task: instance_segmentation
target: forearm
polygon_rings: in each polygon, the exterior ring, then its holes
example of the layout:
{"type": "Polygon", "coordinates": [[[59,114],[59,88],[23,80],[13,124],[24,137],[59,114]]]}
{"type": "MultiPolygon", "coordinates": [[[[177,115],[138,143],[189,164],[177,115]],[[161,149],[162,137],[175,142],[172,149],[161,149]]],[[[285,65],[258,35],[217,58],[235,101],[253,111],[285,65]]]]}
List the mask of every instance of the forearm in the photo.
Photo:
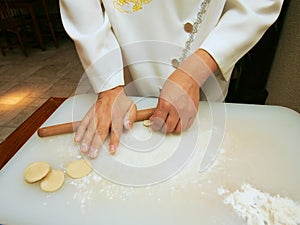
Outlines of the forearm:
{"type": "Polygon", "coordinates": [[[123,65],[120,47],[114,35],[111,30],[111,26],[106,14],[102,10],[100,3],[100,1],[96,0],[83,1],[79,0],[60,0],[60,5],[62,20],[65,30],[74,41],[80,59],[87,75],[96,93],[110,89],[116,86],[124,84],[123,73],[123,65]]]}
{"type": "MultiPolygon", "coordinates": [[[[240,1],[232,0],[228,0],[225,6],[223,14],[219,22],[206,39],[200,47],[209,53],[214,58],[223,75],[226,74],[242,56],[246,53],[257,43],[264,33],[276,20],[280,12],[283,0],[266,0],[254,1],[238,0],[240,1]]],[[[228,76],[224,79],[229,80],[231,76],[228,76]]]]}

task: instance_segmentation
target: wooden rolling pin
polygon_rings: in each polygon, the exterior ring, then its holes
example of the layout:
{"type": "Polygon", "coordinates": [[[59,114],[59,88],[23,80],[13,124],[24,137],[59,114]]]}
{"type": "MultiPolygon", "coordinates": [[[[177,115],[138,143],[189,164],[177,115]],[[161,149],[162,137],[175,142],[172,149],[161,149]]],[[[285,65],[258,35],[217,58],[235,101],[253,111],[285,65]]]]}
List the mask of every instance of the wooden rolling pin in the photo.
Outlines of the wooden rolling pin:
{"type": "MultiPolygon", "coordinates": [[[[59,124],[51,126],[40,128],[39,128],[37,132],[39,137],[45,137],[52,136],[56,135],[69,133],[76,132],[80,124],[80,121],[74,121],[76,122],[72,122],[61,124],[59,124]]],[[[154,113],[155,109],[156,108],[148,108],[150,109],[139,110],[137,111],[136,120],[137,121],[142,121],[148,119],[154,113]]]]}

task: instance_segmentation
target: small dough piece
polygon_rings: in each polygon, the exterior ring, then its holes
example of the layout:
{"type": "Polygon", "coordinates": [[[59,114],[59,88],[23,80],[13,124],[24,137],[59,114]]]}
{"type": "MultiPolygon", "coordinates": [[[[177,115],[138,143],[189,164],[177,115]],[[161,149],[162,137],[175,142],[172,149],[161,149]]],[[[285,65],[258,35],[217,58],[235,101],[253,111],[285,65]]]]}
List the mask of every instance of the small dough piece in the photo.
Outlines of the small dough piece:
{"type": "Polygon", "coordinates": [[[54,192],[61,188],[64,183],[65,177],[64,173],[62,171],[58,170],[53,170],[41,181],[40,186],[41,189],[46,192],[54,192]]]}
{"type": "Polygon", "coordinates": [[[71,162],[67,165],[66,170],[67,174],[72,178],[76,179],[84,177],[88,175],[92,170],[92,169],[88,163],[83,159],[79,159],[81,160],[76,160],[71,162]]]}
{"type": "Polygon", "coordinates": [[[41,180],[42,179],[50,172],[50,165],[46,162],[36,162],[29,164],[26,168],[24,172],[24,180],[29,183],[34,183],[41,180]]]}
{"type": "Polygon", "coordinates": [[[152,123],[151,122],[150,120],[144,120],[143,125],[146,127],[150,127],[152,123]]]}

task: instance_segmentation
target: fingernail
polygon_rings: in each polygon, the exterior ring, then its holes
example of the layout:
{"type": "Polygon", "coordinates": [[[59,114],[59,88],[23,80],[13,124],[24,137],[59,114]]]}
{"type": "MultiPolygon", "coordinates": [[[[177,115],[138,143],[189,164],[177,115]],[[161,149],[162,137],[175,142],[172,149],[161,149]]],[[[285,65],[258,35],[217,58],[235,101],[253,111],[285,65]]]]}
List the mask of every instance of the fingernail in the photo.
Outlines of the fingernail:
{"type": "Polygon", "coordinates": [[[112,153],[112,155],[115,154],[116,150],[116,149],[115,145],[110,145],[109,151],[111,155],[112,153]]]}
{"type": "Polygon", "coordinates": [[[76,134],[74,138],[76,142],[79,142],[80,140],[81,139],[79,134],[76,134]]]}
{"type": "Polygon", "coordinates": [[[81,146],[81,152],[85,153],[86,152],[88,151],[88,147],[86,143],[82,143],[81,146]]]}
{"type": "Polygon", "coordinates": [[[94,148],[92,149],[91,150],[88,155],[90,158],[96,158],[98,154],[98,149],[94,148]]]}
{"type": "Polygon", "coordinates": [[[132,124],[129,120],[127,120],[124,122],[124,126],[126,129],[130,129],[132,124]]]}

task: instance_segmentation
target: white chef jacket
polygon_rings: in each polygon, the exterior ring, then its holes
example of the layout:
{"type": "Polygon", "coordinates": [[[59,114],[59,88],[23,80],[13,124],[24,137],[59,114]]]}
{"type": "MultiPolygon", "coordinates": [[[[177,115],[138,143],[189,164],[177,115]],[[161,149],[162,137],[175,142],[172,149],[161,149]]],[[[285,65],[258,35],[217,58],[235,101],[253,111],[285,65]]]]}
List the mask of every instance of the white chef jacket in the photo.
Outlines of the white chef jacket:
{"type": "MultiPolygon", "coordinates": [[[[83,66],[95,92],[98,93],[124,84],[124,76],[123,67],[128,66],[136,87],[142,96],[159,96],[159,92],[168,76],[175,70],[171,63],[174,58],[179,59],[190,34],[183,29],[185,24],[194,22],[203,0],[68,0],[60,0],[61,16],[66,31],[74,41],[78,53],[83,66]]],[[[269,26],[276,20],[279,15],[283,0],[211,0],[204,15],[191,47],[190,53],[200,48],[208,52],[215,60],[222,74],[221,76],[215,76],[222,89],[222,93],[226,93],[231,74],[236,62],[257,43],[269,26]]],[[[208,87],[204,90],[214,92],[213,88],[208,87]]],[[[218,95],[216,99],[222,100],[225,98],[218,95]]]]}

